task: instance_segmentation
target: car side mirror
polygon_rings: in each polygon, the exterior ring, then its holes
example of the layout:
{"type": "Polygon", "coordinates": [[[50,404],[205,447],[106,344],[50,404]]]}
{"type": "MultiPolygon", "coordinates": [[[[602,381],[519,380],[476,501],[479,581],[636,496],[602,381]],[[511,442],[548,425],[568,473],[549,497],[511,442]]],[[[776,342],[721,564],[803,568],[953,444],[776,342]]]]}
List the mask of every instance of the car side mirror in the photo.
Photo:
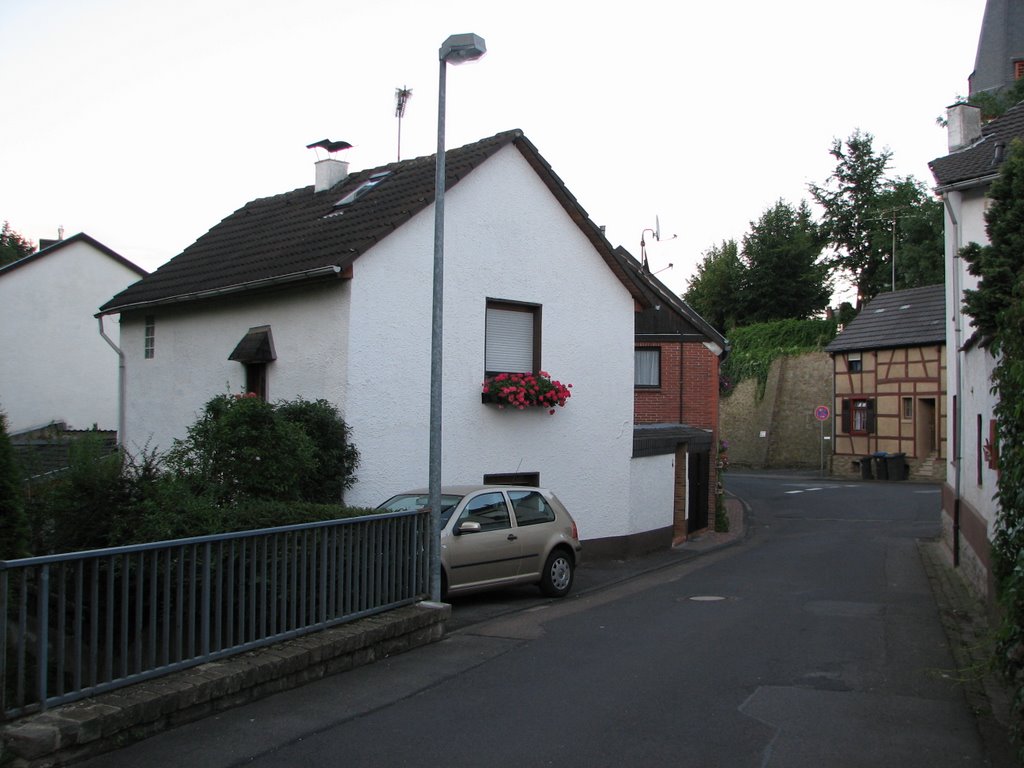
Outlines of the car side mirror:
{"type": "Polygon", "coordinates": [[[480,532],[481,526],[479,522],[471,521],[464,521],[455,528],[455,534],[458,535],[469,533],[475,533],[480,532]]]}

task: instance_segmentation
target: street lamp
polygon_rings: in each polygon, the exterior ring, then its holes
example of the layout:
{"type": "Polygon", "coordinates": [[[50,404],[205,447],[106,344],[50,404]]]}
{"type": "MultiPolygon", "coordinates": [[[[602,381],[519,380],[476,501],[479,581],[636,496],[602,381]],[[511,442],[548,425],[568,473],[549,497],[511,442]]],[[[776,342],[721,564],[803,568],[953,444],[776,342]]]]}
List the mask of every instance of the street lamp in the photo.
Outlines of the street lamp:
{"type": "Polygon", "coordinates": [[[439,50],[439,82],[437,148],[435,182],[435,220],[433,262],[433,294],[431,352],[428,489],[432,538],[430,565],[431,600],[441,600],[440,579],[441,573],[440,556],[441,452],[443,302],[444,205],[445,183],[445,137],[446,67],[448,63],[458,64],[480,58],[486,51],[485,41],[473,33],[451,35],[446,39],[439,50]]]}

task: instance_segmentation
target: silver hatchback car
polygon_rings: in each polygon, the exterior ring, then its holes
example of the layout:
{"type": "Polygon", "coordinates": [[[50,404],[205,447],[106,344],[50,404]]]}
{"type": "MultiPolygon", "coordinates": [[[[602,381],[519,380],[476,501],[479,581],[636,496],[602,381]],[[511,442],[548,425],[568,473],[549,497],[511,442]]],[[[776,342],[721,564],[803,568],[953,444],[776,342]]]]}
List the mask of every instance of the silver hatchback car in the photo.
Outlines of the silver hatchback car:
{"type": "MultiPolygon", "coordinates": [[[[547,596],[562,597],[569,593],[582,550],[576,524],[564,506],[553,493],[543,488],[516,486],[475,485],[442,487],[441,540],[442,595],[451,595],[515,584],[536,583],[547,596]]],[[[427,489],[417,489],[398,494],[381,504],[377,509],[389,511],[412,511],[428,507],[429,501],[427,489]]]]}

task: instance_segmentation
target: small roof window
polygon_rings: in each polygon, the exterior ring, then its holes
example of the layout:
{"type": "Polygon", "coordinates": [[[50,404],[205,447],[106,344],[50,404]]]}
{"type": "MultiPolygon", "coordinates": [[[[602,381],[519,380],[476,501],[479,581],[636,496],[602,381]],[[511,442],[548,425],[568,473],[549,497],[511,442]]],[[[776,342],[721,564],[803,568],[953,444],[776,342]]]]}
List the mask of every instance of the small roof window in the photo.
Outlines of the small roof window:
{"type": "Polygon", "coordinates": [[[354,190],[340,200],[333,206],[335,210],[350,205],[359,199],[383,181],[386,177],[390,175],[391,171],[383,171],[371,175],[368,180],[364,182],[354,190]]]}

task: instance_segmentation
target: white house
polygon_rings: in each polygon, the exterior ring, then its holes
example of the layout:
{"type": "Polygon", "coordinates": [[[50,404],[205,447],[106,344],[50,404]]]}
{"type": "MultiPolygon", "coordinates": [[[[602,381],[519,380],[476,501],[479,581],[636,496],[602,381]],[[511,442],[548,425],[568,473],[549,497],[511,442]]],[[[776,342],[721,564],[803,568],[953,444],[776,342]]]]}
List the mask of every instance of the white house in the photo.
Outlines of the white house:
{"type": "MultiPolygon", "coordinates": [[[[333,158],[317,163],[317,184],[245,205],[143,281],[114,296],[100,311],[121,314],[121,344],[126,360],[127,445],[167,450],[195,419],[206,401],[218,393],[253,391],[270,400],[324,398],[339,406],[361,455],[357,483],[345,496],[348,503],[373,506],[399,490],[427,484],[432,289],[434,160],[431,155],[347,175],[347,164],[333,158]]],[[[672,531],[673,455],[633,458],[634,314],[651,303],[636,278],[529,140],[517,129],[448,152],[444,275],[443,484],[509,478],[528,479],[554,489],[577,518],[582,539],[605,542],[609,551],[627,546],[630,537],[656,530],[672,531]],[[573,389],[565,408],[502,409],[482,401],[481,385],[487,372],[543,369],[573,389]]]]}
{"type": "Polygon", "coordinates": [[[0,409],[7,413],[10,431],[15,432],[55,422],[64,422],[68,427],[114,429],[118,427],[118,358],[101,336],[95,316],[98,308],[113,292],[120,291],[148,273],[85,233],[79,233],[0,268],[0,343],[5,359],[0,369],[0,409]]]}
{"type": "MultiPolygon", "coordinates": [[[[975,331],[970,316],[963,312],[964,290],[977,288],[978,278],[969,274],[959,253],[968,243],[988,244],[984,218],[989,186],[999,175],[1005,152],[1013,138],[1024,138],[1024,103],[1020,103],[998,118],[982,124],[980,110],[967,104],[957,104],[947,110],[949,154],[929,163],[945,208],[945,241],[948,373],[947,479],[943,489],[943,526],[952,559],[984,597],[994,598],[991,570],[991,548],[998,511],[994,498],[998,478],[994,408],[997,401],[991,390],[995,359],[975,331]]],[[[969,79],[969,95],[1004,90],[1024,74],[1024,5],[1006,0],[987,0],[973,73],[969,79]]]]}

